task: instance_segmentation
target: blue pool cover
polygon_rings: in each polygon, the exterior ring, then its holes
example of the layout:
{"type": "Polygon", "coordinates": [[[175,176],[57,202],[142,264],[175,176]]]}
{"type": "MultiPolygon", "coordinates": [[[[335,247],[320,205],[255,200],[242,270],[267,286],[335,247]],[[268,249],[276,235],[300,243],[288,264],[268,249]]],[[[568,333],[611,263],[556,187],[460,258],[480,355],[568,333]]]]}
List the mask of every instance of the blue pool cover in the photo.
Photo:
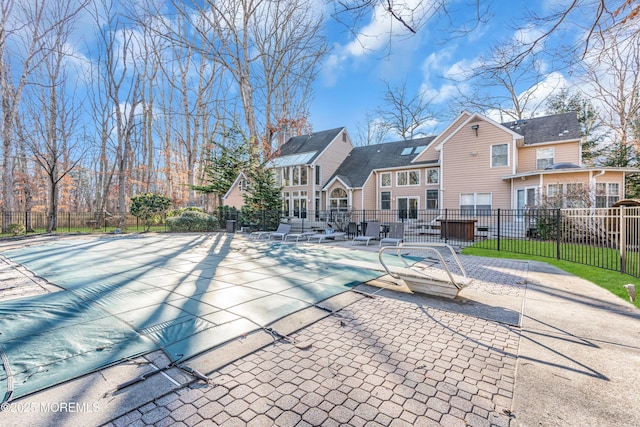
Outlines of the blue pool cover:
{"type": "Polygon", "coordinates": [[[23,396],[131,358],[160,349],[174,362],[179,362],[238,337],[267,326],[284,317],[382,275],[379,270],[346,265],[344,260],[356,260],[358,265],[378,264],[377,253],[322,246],[252,241],[220,235],[176,235],[112,237],[65,240],[5,252],[6,256],[64,290],[0,303],[0,354],[3,368],[0,372],[0,389],[5,391],[3,401],[23,396]]]}

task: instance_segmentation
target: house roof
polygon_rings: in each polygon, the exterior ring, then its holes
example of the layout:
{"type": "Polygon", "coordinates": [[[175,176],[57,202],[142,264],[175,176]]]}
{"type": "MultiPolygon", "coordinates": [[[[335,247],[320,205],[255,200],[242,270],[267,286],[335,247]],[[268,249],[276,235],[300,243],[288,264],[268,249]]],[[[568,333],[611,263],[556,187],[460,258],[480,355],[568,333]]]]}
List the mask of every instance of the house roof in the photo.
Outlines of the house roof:
{"type": "Polygon", "coordinates": [[[524,145],[530,145],[548,142],[553,142],[581,139],[581,131],[576,112],[563,113],[547,116],[507,122],[500,124],[503,126],[523,136],[524,138],[524,145]]]}
{"type": "Polygon", "coordinates": [[[345,128],[342,127],[318,132],[310,134],[292,137],[283,144],[278,151],[276,156],[270,162],[270,166],[277,167],[277,166],[311,164],[322,152],[345,128]]]}
{"type": "MultiPolygon", "coordinates": [[[[396,168],[415,165],[410,162],[436,138],[432,136],[411,140],[357,147],[353,148],[352,150],[333,175],[327,182],[331,182],[335,177],[339,177],[343,182],[347,183],[353,188],[358,188],[362,187],[373,170],[396,168]]],[[[421,162],[417,164],[437,163],[434,161],[428,162],[421,162]]]]}

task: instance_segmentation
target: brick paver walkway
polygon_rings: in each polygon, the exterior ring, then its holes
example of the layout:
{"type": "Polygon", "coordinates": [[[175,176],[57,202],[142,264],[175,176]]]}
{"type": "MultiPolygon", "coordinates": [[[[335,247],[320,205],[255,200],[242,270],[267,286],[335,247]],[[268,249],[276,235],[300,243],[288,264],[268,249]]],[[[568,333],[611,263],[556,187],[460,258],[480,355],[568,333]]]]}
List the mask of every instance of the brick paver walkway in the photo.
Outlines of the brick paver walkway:
{"type": "Polygon", "coordinates": [[[302,330],[292,337],[300,342],[311,340],[314,344],[306,351],[282,341],[250,355],[210,375],[210,385],[200,382],[165,396],[113,421],[109,426],[141,425],[178,425],[199,426],[212,425],[287,426],[322,425],[385,426],[389,425],[504,426],[509,424],[508,410],[511,406],[518,337],[511,327],[494,322],[385,297],[363,298],[349,307],[302,330]]]}

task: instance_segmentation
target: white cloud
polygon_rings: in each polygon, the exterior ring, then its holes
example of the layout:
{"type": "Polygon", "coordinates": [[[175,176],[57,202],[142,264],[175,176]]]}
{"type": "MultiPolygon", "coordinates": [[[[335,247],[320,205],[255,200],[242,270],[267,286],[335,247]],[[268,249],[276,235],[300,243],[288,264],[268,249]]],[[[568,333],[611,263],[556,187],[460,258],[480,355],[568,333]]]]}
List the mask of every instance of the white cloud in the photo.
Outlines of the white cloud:
{"type": "MultiPolygon", "coordinates": [[[[513,36],[513,41],[516,46],[525,46],[530,45],[543,36],[544,32],[541,28],[531,25],[529,25],[516,31],[513,36]]],[[[537,44],[533,49],[532,53],[538,53],[544,49],[544,44],[537,44]]]]}
{"type": "Polygon", "coordinates": [[[563,88],[567,88],[569,84],[565,77],[560,72],[551,72],[540,82],[530,88],[519,95],[519,99],[527,99],[527,105],[530,106],[531,113],[544,114],[544,109],[539,107],[544,106],[548,98],[561,91],[563,88]]]}

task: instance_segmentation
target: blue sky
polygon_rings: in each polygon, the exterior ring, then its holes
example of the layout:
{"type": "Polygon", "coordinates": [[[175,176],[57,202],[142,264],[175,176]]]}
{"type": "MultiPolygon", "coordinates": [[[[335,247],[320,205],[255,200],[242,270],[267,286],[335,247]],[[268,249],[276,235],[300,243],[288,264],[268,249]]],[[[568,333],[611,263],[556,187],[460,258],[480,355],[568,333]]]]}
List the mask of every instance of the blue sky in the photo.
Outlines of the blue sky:
{"type": "MultiPolygon", "coordinates": [[[[431,104],[437,115],[438,123],[433,123],[435,132],[447,125],[455,112],[449,104],[457,92],[455,85],[443,76],[456,74],[460,70],[471,68],[481,55],[486,53],[494,42],[518,37],[527,38],[539,33],[540,29],[530,26],[524,31],[516,31],[516,24],[526,24],[525,9],[535,8],[539,14],[548,12],[547,1],[520,1],[496,0],[491,2],[483,2],[490,14],[490,18],[465,36],[453,37],[453,27],[443,20],[434,20],[411,36],[397,22],[393,23],[392,35],[388,36],[390,19],[386,16],[386,23],[381,23],[370,17],[367,25],[354,29],[368,49],[363,49],[360,43],[355,43],[356,35],[348,31],[344,25],[333,21],[328,22],[327,31],[331,49],[314,86],[315,90],[310,119],[315,131],[343,126],[354,136],[357,122],[364,123],[367,110],[373,115],[377,107],[382,106],[385,87],[383,79],[394,86],[406,81],[407,89],[420,92],[434,100],[431,104]]],[[[450,10],[452,21],[459,24],[471,21],[475,11],[466,7],[467,0],[453,1],[450,10]]],[[[566,84],[564,75],[548,66],[546,71],[554,89],[566,84]]],[[[529,87],[521,87],[520,91],[525,92],[529,87]]]]}

